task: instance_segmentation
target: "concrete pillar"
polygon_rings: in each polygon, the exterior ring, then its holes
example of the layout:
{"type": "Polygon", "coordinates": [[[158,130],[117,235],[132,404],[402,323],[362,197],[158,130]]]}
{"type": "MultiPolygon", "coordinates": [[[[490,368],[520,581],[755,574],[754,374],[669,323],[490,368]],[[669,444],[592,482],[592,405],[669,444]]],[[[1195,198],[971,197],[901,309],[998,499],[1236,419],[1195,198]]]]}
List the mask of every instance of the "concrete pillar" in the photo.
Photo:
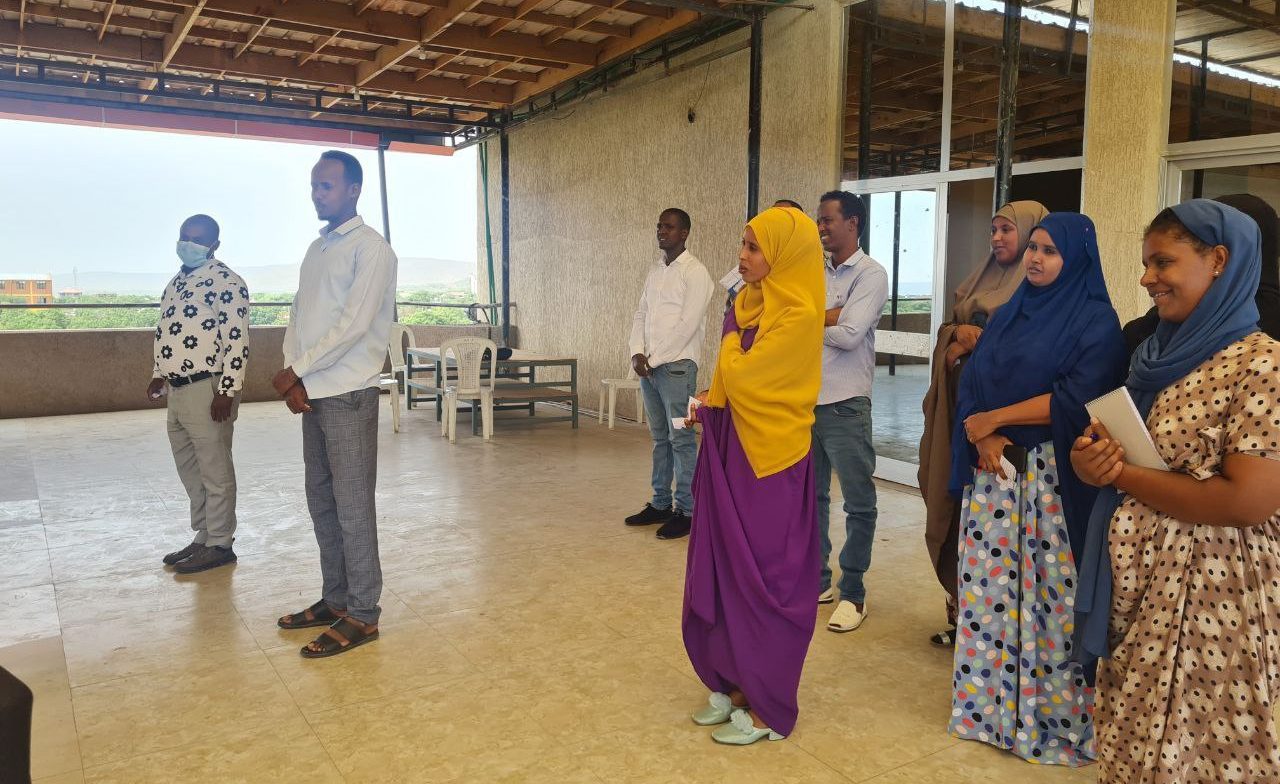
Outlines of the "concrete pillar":
{"type": "Polygon", "coordinates": [[[1141,314],[1149,307],[1149,298],[1139,286],[1141,231],[1160,209],[1162,157],[1167,141],[1176,0],[1095,0],[1090,25],[1087,74],[1082,208],[1096,223],[1102,262],[1112,300],[1123,321],[1141,314]]]}

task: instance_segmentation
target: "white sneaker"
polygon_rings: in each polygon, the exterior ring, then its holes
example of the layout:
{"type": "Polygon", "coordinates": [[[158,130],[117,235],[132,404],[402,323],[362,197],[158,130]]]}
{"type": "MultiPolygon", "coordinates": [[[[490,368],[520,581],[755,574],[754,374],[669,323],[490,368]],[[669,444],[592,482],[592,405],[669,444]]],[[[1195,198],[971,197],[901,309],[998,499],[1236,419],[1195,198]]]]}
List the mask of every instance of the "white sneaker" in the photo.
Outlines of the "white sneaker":
{"type": "Polygon", "coordinates": [[[834,602],[837,594],[834,587],[829,587],[821,593],[818,599],[818,604],[830,604],[834,602]]]}
{"type": "Polygon", "coordinates": [[[867,607],[865,603],[860,613],[855,604],[847,600],[841,600],[829,620],[827,630],[840,633],[851,632],[860,627],[867,615],[867,607]]]}

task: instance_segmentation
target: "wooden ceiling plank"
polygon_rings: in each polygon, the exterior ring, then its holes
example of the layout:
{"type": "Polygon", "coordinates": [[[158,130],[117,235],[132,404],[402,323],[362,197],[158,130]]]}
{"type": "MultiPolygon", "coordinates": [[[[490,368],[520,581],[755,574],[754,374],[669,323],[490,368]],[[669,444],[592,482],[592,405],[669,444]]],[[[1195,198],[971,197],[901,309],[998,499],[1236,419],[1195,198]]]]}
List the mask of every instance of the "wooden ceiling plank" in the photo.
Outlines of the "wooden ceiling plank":
{"type": "MultiPolygon", "coordinates": [[[[562,39],[569,30],[577,30],[595,20],[614,8],[604,6],[594,6],[571,20],[572,27],[554,30],[544,35],[541,39],[544,45],[550,45],[562,39]]],[[[614,7],[622,4],[623,0],[617,0],[614,7]]]]}
{"type": "Polygon", "coordinates": [[[174,20],[171,32],[164,38],[164,57],[157,67],[157,71],[164,71],[178,51],[202,10],[206,0],[199,0],[196,4],[174,20]]]}
{"type": "Polygon", "coordinates": [[[106,32],[116,8],[117,4],[117,0],[111,0],[104,13],[103,18],[98,35],[98,40],[101,41],[106,32]]]}
{"type": "Polygon", "coordinates": [[[310,53],[303,54],[298,61],[300,65],[304,65],[312,60],[323,50],[328,47],[336,41],[340,35],[340,31],[334,31],[327,39],[319,40],[314,44],[310,53]]]}
{"type": "MultiPolygon", "coordinates": [[[[696,11],[674,10],[669,17],[652,17],[636,24],[630,38],[611,41],[598,49],[597,63],[606,63],[644,46],[696,21],[701,17],[696,11]]],[[[593,64],[581,65],[570,64],[563,75],[545,71],[539,75],[538,81],[516,85],[514,102],[518,103],[548,91],[561,83],[588,71],[593,64]]],[[[560,47],[570,42],[560,41],[552,46],[560,47]]],[[[599,3],[589,2],[586,4],[595,5],[599,3]]],[[[613,0],[601,0],[608,3],[613,0]]]]}
{"type": "Polygon", "coordinates": [[[239,44],[236,48],[233,57],[238,58],[245,53],[248,49],[259,37],[269,24],[271,20],[264,20],[256,26],[243,43],[239,44]]]}

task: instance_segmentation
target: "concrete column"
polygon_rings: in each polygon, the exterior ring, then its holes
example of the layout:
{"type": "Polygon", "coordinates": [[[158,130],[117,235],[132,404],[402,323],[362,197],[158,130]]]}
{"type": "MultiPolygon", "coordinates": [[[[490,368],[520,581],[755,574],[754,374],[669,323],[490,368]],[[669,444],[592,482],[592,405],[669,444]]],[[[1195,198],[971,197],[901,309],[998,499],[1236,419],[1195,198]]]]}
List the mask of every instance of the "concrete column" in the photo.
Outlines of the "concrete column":
{"type": "Polygon", "coordinates": [[[1139,286],[1141,231],[1161,207],[1162,156],[1168,136],[1172,58],[1176,0],[1095,0],[1090,25],[1087,77],[1082,208],[1096,223],[1101,256],[1111,298],[1123,321],[1142,314],[1150,305],[1146,294],[1139,286]]]}

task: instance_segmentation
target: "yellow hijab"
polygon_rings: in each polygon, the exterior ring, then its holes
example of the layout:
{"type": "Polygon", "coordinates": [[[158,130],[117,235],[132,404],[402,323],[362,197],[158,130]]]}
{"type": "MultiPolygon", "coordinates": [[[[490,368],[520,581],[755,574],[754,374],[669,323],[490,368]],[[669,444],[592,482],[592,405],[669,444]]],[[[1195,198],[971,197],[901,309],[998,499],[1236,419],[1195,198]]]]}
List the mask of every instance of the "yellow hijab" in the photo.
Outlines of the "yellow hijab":
{"type": "Polygon", "coordinates": [[[749,463],[759,479],[793,466],[810,452],[814,410],[820,389],[825,301],[824,260],[816,224],[802,212],[793,208],[772,207],[752,219],[748,225],[753,230],[771,270],[761,282],[747,284],[734,302],[739,330],[724,335],[708,401],[713,407],[731,406],[735,426],[749,463]],[[749,352],[742,349],[741,332],[755,326],[759,328],[749,352]]]}

